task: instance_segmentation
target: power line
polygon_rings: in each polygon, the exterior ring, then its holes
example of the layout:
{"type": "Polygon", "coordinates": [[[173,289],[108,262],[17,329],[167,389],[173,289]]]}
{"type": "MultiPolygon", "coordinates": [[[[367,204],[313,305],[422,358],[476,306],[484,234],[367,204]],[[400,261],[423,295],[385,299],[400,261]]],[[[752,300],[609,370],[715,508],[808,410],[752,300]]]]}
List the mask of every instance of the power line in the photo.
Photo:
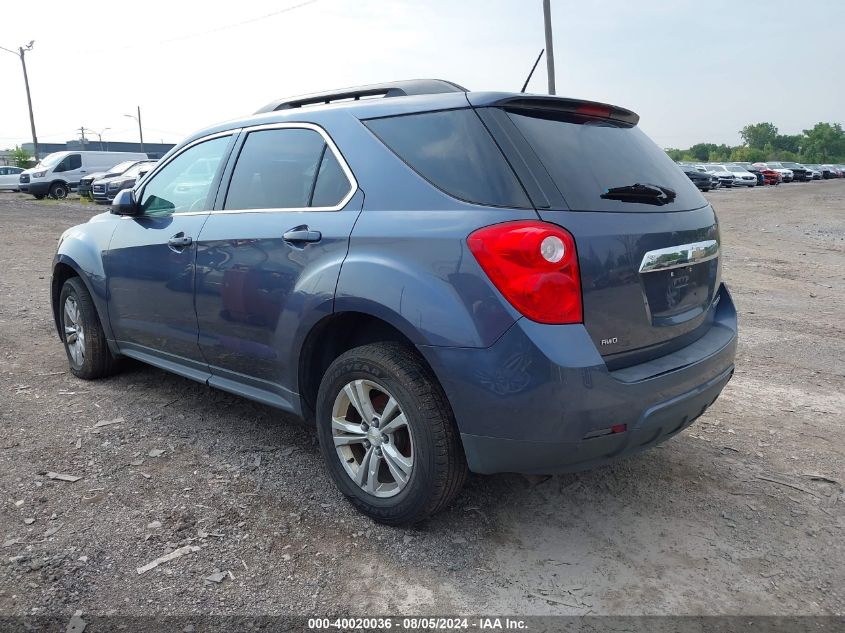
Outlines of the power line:
{"type": "Polygon", "coordinates": [[[320,0],[306,0],[306,1],[266,14],[234,23],[223,25],[207,30],[174,37],[158,41],[153,43],[146,43],[142,45],[129,45],[121,47],[113,47],[102,49],[84,50],[79,53],[88,54],[121,51],[136,49],[149,49],[150,44],[154,44],[158,45],[176,42],[203,36],[214,33],[235,28],[274,17],[309,5],[317,2],[320,0]]]}

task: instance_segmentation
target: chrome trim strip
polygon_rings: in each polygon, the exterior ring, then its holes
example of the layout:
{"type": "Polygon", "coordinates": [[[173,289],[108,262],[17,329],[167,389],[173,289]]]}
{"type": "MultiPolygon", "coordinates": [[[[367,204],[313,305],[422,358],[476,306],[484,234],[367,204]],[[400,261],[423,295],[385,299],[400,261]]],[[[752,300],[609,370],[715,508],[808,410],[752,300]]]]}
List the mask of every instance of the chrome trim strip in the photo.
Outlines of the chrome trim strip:
{"type": "MultiPolygon", "coordinates": [[[[274,129],[309,129],[320,134],[338,162],[350,185],[350,189],[337,205],[328,207],[265,208],[251,209],[220,209],[212,210],[208,213],[215,214],[266,213],[285,212],[305,212],[338,211],[344,208],[358,190],[357,180],[333,140],[323,128],[313,123],[301,122],[277,123],[265,124],[242,128],[242,134],[248,134],[252,132],[274,129]]],[[[186,215],[192,212],[180,214],[186,215]]]]}
{"type": "MultiPolygon", "coordinates": [[[[321,135],[341,167],[350,184],[350,189],[337,205],[330,207],[267,208],[255,209],[223,209],[196,211],[176,212],[170,215],[186,216],[212,214],[272,213],[281,212],[307,212],[338,211],[344,208],[356,193],[359,187],[356,178],[333,140],[323,128],[313,123],[301,122],[286,122],[257,125],[221,132],[198,139],[181,150],[177,156],[187,149],[199,143],[219,137],[240,132],[246,134],[256,131],[291,128],[296,129],[310,129],[321,135]]],[[[144,184],[155,174],[156,169],[144,178],[144,184]]],[[[168,158],[168,163],[176,156],[168,158]]],[[[131,219],[135,216],[125,216],[131,219]]]]}
{"type": "Polygon", "coordinates": [[[649,251],[644,255],[639,269],[639,273],[644,273],[683,267],[700,263],[719,257],[719,244],[717,240],[706,240],[698,242],[649,251]]]}

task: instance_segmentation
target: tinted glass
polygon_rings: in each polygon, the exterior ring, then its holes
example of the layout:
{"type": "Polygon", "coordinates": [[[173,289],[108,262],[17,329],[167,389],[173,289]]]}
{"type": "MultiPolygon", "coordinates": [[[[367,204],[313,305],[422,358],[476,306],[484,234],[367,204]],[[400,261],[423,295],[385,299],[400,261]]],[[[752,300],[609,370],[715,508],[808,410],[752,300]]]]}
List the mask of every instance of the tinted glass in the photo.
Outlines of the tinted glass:
{"type": "Polygon", "coordinates": [[[325,144],[323,137],[313,130],[287,128],[257,131],[249,134],[240,152],[230,183],[224,209],[234,209],[304,208],[308,206],[325,144]]]}
{"type": "Polygon", "coordinates": [[[569,115],[548,114],[535,111],[509,111],[509,116],[534,149],[571,209],[587,211],[612,211],[616,212],[669,211],[698,208],[707,204],[700,192],[661,148],[657,147],[639,128],[613,122],[569,115]],[[675,199],[661,206],[601,198],[609,188],[626,187],[637,183],[650,184],[675,190],[675,199]]]}
{"type": "Polygon", "coordinates": [[[331,150],[326,147],[318,174],[310,206],[317,207],[334,207],[347,195],[351,187],[351,183],[343,171],[339,162],[331,150]]]}
{"type": "Polygon", "coordinates": [[[209,209],[208,198],[215,174],[230,142],[230,136],[217,138],[195,145],[178,155],[150,179],[144,188],[141,198],[141,206],[144,214],[158,216],[187,211],[201,211],[209,209]]]}
{"type": "Polygon", "coordinates": [[[66,164],[66,170],[72,170],[79,169],[82,163],[81,156],[77,154],[73,154],[67,157],[66,164]]]}
{"type": "Polygon", "coordinates": [[[464,109],[367,120],[365,124],[395,153],[413,169],[437,187],[456,198],[479,204],[512,207],[532,207],[524,191],[490,135],[473,110],[464,109]]]}

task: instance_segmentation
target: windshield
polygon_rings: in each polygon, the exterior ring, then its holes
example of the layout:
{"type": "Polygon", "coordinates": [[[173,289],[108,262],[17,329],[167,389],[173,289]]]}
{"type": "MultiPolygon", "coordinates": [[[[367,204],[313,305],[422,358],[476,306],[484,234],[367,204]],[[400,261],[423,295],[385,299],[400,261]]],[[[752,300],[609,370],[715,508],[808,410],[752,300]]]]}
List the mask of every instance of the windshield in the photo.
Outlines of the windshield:
{"type": "Polygon", "coordinates": [[[147,172],[151,170],[155,163],[144,162],[146,163],[139,163],[135,165],[130,169],[124,172],[122,175],[128,178],[137,178],[142,171],[147,172]]]}
{"type": "Polygon", "coordinates": [[[797,163],[793,162],[784,162],[783,165],[788,168],[803,168],[803,166],[797,163]]]}
{"type": "Polygon", "coordinates": [[[36,167],[50,168],[56,165],[66,156],[66,152],[60,152],[58,153],[54,153],[49,155],[40,161],[36,167]]]}
{"type": "Polygon", "coordinates": [[[136,163],[138,161],[125,161],[116,165],[109,169],[109,173],[113,173],[118,175],[122,174],[136,163]]]}
{"type": "Polygon", "coordinates": [[[728,170],[735,173],[744,172],[748,171],[743,167],[741,166],[732,165],[727,167],[728,170]]]}
{"type": "Polygon", "coordinates": [[[784,168],[782,164],[778,162],[772,162],[767,164],[768,167],[774,169],[780,169],[784,168]]]}
{"type": "Polygon", "coordinates": [[[721,165],[715,165],[709,164],[705,166],[708,170],[715,171],[721,171],[723,172],[728,170],[723,166],[721,165]]]}
{"type": "Polygon", "coordinates": [[[688,210],[703,207],[707,202],[697,189],[665,152],[651,141],[639,128],[609,120],[579,117],[564,113],[525,109],[507,110],[508,116],[536,152],[570,209],[584,211],[628,212],[688,210]],[[611,190],[632,190],[637,185],[651,187],[656,191],[672,191],[674,195],[663,196],[659,206],[637,196],[612,194],[611,190]]]}

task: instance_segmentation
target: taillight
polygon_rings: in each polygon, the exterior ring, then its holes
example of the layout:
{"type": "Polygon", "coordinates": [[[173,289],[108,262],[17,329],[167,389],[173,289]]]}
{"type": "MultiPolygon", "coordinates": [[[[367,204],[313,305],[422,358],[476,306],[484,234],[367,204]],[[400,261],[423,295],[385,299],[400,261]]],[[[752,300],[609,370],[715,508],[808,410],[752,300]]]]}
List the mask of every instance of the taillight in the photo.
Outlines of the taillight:
{"type": "Polygon", "coordinates": [[[534,321],[551,324],[578,323],[582,321],[582,307],[579,271],[574,239],[570,233],[556,225],[538,221],[516,221],[492,225],[473,232],[467,239],[469,248],[494,285],[521,314],[534,321]]]}

